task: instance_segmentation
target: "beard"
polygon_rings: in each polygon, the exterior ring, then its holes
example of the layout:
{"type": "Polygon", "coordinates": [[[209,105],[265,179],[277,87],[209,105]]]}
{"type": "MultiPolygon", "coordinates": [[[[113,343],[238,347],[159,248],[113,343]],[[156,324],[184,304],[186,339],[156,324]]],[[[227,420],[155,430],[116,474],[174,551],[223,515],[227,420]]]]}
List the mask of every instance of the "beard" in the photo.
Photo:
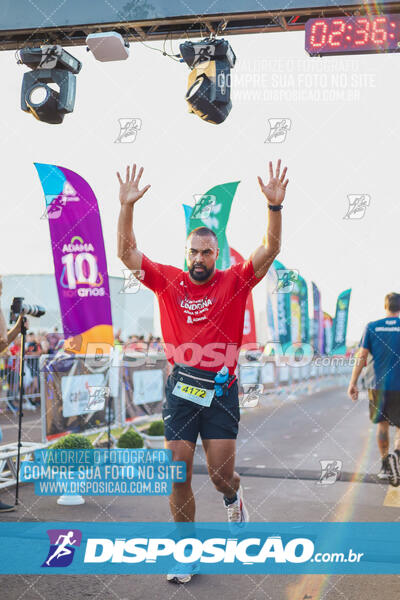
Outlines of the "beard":
{"type": "Polygon", "coordinates": [[[192,265],[192,266],[188,268],[190,274],[193,279],[200,282],[206,280],[213,273],[214,269],[215,268],[208,269],[203,265],[192,265]],[[201,266],[201,270],[197,271],[195,271],[195,266],[201,266]]]}

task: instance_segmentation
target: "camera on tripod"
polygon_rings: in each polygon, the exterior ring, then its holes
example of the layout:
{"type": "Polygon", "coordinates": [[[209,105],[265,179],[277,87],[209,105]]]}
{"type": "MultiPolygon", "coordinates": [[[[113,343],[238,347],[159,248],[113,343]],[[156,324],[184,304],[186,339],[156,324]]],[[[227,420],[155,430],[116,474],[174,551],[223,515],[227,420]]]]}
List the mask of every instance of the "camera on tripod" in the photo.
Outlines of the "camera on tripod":
{"type": "Polygon", "coordinates": [[[25,315],[29,315],[35,317],[40,317],[45,314],[45,310],[42,306],[31,304],[24,303],[24,297],[14,297],[12,304],[10,308],[10,324],[15,323],[21,314],[25,315]]]}

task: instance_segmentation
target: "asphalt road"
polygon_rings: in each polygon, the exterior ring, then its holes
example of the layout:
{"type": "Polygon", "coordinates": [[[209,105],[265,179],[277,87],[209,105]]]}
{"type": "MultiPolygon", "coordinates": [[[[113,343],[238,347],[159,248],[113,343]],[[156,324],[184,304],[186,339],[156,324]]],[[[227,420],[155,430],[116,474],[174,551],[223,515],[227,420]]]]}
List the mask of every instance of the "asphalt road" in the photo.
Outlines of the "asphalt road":
{"type": "MultiPolygon", "coordinates": [[[[344,388],[320,392],[308,397],[264,397],[258,407],[243,411],[237,447],[237,469],[241,475],[247,504],[252,521],[398,521],[400,514],[400,488],[392,488],[376,479],[380,464],[375,438],[375,428],[368,422],[366,397],[354,404],[346,398],[344,388]],[[323,460],[342,461],[341,478],[331,484],[318,483],[321,476],[320,464],[323,460]]],[[[11,600],[72,600],[78,597],[109,600],[146,599],[173,600],[183,598],[194,600],[214,598],[225,600],[376,600],[382,598],[398,598],[400,594],[400,577],[395,575],[338,575],[332,576],[258,575],[198,575],[186,586],[169,585],[161,575],[103,576],[14,576],[0,576],[0,600],[11,600]]],[[[168,499],[164,497],[90,497],[82,507],[58,507],[55,498],[34,496],[32,484],[21,486],[18,512],[1,514],[1,521],[170,521],[168,499]]],[[[225,519],[225,511],[221,498],[208,479],[203,449],[199,446],[196,451],[193,485],[196,501],[196,521],[221,521],[225,519]]],[[[40,425],[35,414],[27,412],[23,440],[40,441],[40,425]]],[[[16,433],[15,424],[1,414],[0,421],[4,435],[3,442],[15,440],[16,433]]],[[[4,490],[0,496],[3,501],[12,501],[12,493],[4,490]]]]}

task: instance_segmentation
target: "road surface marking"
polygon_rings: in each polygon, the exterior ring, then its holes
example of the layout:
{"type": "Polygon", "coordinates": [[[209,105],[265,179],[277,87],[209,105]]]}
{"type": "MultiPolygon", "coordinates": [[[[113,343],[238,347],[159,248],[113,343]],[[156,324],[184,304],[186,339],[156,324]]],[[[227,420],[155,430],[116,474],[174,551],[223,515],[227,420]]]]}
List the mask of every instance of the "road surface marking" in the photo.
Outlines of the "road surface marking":
{"type": "Polygon", "coordinates": [[[390,484],[383,503],[384,506],[395,507],[400,507],[400,487],[393,487],[390,484]]]}

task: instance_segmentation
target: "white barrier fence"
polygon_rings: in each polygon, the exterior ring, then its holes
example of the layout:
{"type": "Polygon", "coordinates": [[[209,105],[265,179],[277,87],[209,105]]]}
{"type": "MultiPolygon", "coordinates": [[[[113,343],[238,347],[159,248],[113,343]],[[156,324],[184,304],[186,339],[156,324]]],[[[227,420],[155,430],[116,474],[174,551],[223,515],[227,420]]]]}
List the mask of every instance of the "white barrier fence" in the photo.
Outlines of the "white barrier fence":
{"type": "MultiPolygon", "coordinates": [[[[17,466],[18,443],[11,443],[0,446],[0,489],[11,486],[16,484],[17,466]]],[[[42,448],[46,448],[48,444],[29,442],[22,442],[20,452],[21,460],[29,460],[31,456],[33,456],[34,451],[42,448]]]]}
{"type": "MultiPolygon", "coordinates": [[[[351,360],[347,360],[343,357],[329,357],[329,364],[319,364],[315,361],[305,365],[297,366],[293,364],[279,362],[266,358],[262,360],[246,360],[243,356],[237,368],[237,372],[239,387],[239,396],[241,409],[246,411],[259,406],[264,407],[270,405],[271,401],[285,402],[298,399],[305,395],[310,395],[330,388],[347,386],[352,368],[351,360]]],[[[0,488],[7,487],[15,484],[16,470],[17,442],[0,446],[0,488]]],[[[126,428],[149,422],[159,418],[161,414],[155,413],[136,417],[132,422],[126,419],[126,409],[123,405],[126,401],[126,394],[123,386],[119,385],[116,392],[115,402],[121,407],[116,411],[120,418],[115,420],[113,426],[121,426],[126,428]]],[[[37,449],[47,447],[56,440],[47,441],[45,436],[41,443],[23,442],[21,449],[21,459],[26,459],[37,449]]],[[[97,429],[90,429],[80,432],[85,435],[101,434],[106,431],[105,426],[97,429]]],[[[45,403],[41,402],[42,422],[46,421],[45,403]]],[[[154,369],[158,371],[157,366],[157,360],[153,360],[154,369]]],[[[170,368],[166,362],[164,367],[168,372],[170,368]]],[[[160,402],[158,396],[154,402],[160,402]]],[[[136,368],[141,370],[142,364],[136,368]]],[[[133,403],[135,398],[133,389],[133,403]]],[[[114,363],[118,367],[122,365],[114,363]]],[[[42,399],[44,393],[42,388],[42,399]]]]}
{"type": "MultiPolygon", "coordinates": [[[[11,411],[16,413],[19,400],[19,379],[20,355],[9,356],[3,355],[0,358],[0,407],[5,406],[11,411]]],[[[25,356],[24,363],[24,390],[25,410],[34,409],[40,402],[39,356],[25,356]]]]}
{"type": "MultiPolygon", "coordinates": [[[[256,360],[245,360],[250,353],[241,355],[236,372],[241,393],[245,393],[251,385],[263,388],[261,394],[271,394],[273,389],[278,393],[285,393],[290,389],[293,394],[312,393],[329,385],[331,381],[336,385],[346,385],[352,369],[351,359],[343,357],[319,357],[319,364],[315,361],[299,366],[282,358],[277,361],[267,358],[256,360]]],[[[6,408],[13,412],[17,412],[19,396],[19,356],[0,357],[0,412],[6,408]]],[[[33,409],[40,405],[40,400],[43,396],[42,389],[44,380],[40,376],[37,357],[25,357],[24,409],[33,409]]],[[[171,367],[165,360],[165,356],[158,354],[148,354],[144,365],[143,354],[139,353],[130,355],[128,364],[123,356],[118,357],[117,361],[113,361],[112,367],[119,369],[127,366],[139,373],[143,373],[143,366],[147,369],[153,365],[154,370],[160,372],[159,361],[165,361],[162,370],[168,373],[171,367]],[[138,356],[138,366],[131,360],[138,356]]],[[[117,396],[121,408],[119,412],[121,424],[126,422],[127,412],[127,386],[120,383],[125,380],[122,372],[118,373],[114,370],[119,380],[117,396]]],[[[131,393],[130,403],[136,404],[134,394],[131,393]]],[[[156,399],[149,398],[149,402],[160,402],[160,397],[156,399]]],[[[49,356],[41,357],[41,363],[49,356]]],[[[144,404],[142,397],[139,404],[144,404]]]]}
{"type": "MultiPolygon", "coordinates": [[[[353,366],[352,361],[343,357],[321,357],[322,364],[315,361],[307,364],[298,366],[288,362],[267,360],[242,362],[238,367],[239,371],[238,375],[240,390],[244,396],[255,393],[260,397],[285,397],[289,399],[294,399],[305,394],[309,395],[328,388],[335,387],[347,386],[353,366]]],[[[246,401],[241,398],[241,406],[246,408],[246,401]]]]}

